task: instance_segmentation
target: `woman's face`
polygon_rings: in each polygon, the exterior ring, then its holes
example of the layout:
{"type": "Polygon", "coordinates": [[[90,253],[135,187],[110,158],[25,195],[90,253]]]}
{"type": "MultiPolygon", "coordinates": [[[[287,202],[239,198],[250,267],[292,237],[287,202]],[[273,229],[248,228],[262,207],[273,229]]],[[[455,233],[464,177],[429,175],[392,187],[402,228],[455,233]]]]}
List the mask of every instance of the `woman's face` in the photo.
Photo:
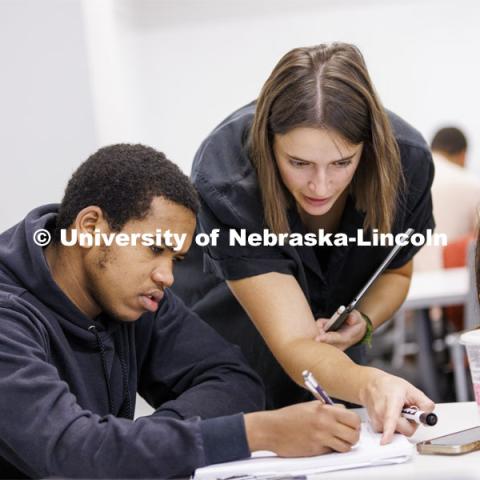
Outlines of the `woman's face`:
{"type": "Polygon", "coordinates": [[[349,143],[342,137],[330,130],[315,128],[298,127],[284,134],[275,134],[273,147],[274,153],[283,183],[293,196],[300,208],[310,215],[317,216],[326,214],[332,207],[350,183],[358,166],[363,148],[363,143],[354,145],[349,143]]]}

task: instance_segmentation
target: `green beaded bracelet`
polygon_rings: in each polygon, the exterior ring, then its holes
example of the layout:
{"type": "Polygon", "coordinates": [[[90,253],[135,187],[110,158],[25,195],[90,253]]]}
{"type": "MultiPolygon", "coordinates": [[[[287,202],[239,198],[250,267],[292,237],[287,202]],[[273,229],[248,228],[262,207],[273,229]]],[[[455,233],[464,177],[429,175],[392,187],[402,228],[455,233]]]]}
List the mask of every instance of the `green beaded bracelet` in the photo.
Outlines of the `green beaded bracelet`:
{"type": "Polygon", "coordinates": [[[367,326],[366,332],[365,333],[363,337],[358,343],[365,344],[369,347],[371,347],[373,331],[373,325],[370,319],[367,315],[362,312],[359,311],[360,314],[365,321],[367,326]]]}

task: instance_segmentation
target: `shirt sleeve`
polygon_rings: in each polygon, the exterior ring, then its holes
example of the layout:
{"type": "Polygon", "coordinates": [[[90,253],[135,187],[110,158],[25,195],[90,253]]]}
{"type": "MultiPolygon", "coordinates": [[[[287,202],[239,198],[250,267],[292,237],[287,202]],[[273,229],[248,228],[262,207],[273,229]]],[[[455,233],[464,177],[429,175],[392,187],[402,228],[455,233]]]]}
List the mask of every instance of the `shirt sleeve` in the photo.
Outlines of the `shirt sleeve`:
{"type": "MultiPolygon", "coordinates": [[[[215,275],[223,280],[235,280],[271,272],[290,274],[294,275],[297,269],[295,260],[291,254],[292,248],[264,245],[262,239],[262,245],[253,246],[242,240],[247,238],[251,234],[263,235],[263,229],[254,229],[237,226],[220,221],[210,207],[203,201],[198,220],[200,232],[209,234],[215,229],[219,229],[219,236],[216,245],[209,244],[204,249],[204,270],[215,275]],[[242,229],[244,237],[240,237],[242,229]]],[[[258,212],[251,212],[252,215],[257,214],[263,216],[258,212]]],[[[222,202],[221,196],[216,200],[222,202]]]]}
{"type": "Polygon", "coordinates": [[[229,343],[183,304],[172,292],[168,291],[164,302],[155,316],[155,321],[150,323],[136,339],[138,345],[149,344],[146,355],[139,359],[140,372],[139,393],[153,406],[158,409],[157,414],[164,412],[168,415],[183,419],[198,415],[204,419],[264,409],[264,395],[263,384],[257,375],[248,365],[238,347],[229,343]]]}
{"type": "Polygon", "coordinates": [[[2,417],[0,424],[0,464],[7,462],[31,478],[57,477],[80,478],[159,478],[184,477],[213,460],[224,461],[248,456],[242,415],[229,415],[218,419],[202,420],[198,416],[185,420],[154,415],[140,418],[134,421],[109,415],[101,416],[79,405],[66,382],[61,379],[56,368],[49,360],[48,334],[29,309],[0,303],[0,318],[2,325],[0,337],[0,410],[2,417]],[[222,448],[223,442],[227,447],[226,456],[222,458],[222,448]]]}
{"type": "MultiPolygon", "coordinates": [[[[401,155],[408,158],[404,174],[405,182],[404,192],[400,194],[394,226],[394,233],[404,232],[409,228],[414,228],[414,234],[427,235],[427,230],[433,230],[435,226],[433,211],[431,189],[434,176],[434,166],[431,154],[427,148],[407,145],[400,145],[401,155]]],[[[409,241],[408,245],[404,246],[390,265],[390,269],[400,268],[412,259],[417,252],[421,249],[423,245],[416,245],[409,241]]]]}

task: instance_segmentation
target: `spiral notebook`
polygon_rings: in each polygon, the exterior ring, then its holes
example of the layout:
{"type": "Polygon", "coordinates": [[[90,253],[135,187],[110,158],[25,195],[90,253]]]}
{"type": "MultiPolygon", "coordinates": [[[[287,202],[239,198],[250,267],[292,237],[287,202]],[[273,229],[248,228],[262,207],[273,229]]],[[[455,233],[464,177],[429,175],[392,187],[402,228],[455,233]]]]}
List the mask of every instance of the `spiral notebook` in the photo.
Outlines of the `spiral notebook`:
{"type": "Polygon", "coordinates": [[[403,463],[407,461],[412,457],[415,448],[404,435],[395,434],[391,443],[386,445],[380,445],[381,434],[374,433],[366,423],[362,423],[360,439],[350,452],[344,453],[335,452],[313,457],[291,458],[281,458],[270,452],[255,452],[250,459],[213,465],[195,470],[194,480],[224,480],[231,477],[252,476],[279,476],[287,474],[292,475],[306,475],[348,469],[403,463]]]}

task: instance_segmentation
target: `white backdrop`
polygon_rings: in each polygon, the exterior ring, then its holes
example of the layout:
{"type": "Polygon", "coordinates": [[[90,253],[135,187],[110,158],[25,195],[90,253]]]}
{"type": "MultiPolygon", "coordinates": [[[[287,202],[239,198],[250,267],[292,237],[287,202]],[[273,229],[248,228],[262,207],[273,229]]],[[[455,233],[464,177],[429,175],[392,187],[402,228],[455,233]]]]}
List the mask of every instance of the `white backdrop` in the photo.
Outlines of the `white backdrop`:
{"type": "Polygon", "coordinates": [[[99,139],[104,144],[127,138],[142,141],[162,149],[187,170],[196,149],[204,136],[229,112],[257,96],[262,84],[281,55],[296,46],[339,40],[357,44],[363,51],[373,79],[384,103],[416,126],[428,138],[439,125],[452,122],[464,128],[476,144],[480,129],[478,89],[480,77],[477,47],[480,43],[480,3],[469,1],[388,1],[266,0],[262,1],[240,0],[166,1],[128,0],[99,3],[86,0],[85,4],[91,50],[90,58],[99,100],[97,112],[99,139]],[[97,20],[107,16],[114,25],[114,34],[97,20]],[[124,109],[124,115],[114,115],[119,102],[124,109]],[[110,51],[110,62],[97,53],[110,51]],[[106,90],[104,86],[114,84],[115,88],[106,90]]]}
{"type": "Polygon", "coordinates": [[[0,0],[0,221],[0,231],[19,221],[31,209],[41,204],[57,201],[61,198],[65,184],[74,169],[98,144],[95,132],[92,93],[88,68],[82,6],[80,0],[0,0]]]}
{"type": "Polygon", "coordinates": [[[2,65],[7,73],[0,76],[0,131],[3,153],[1,157],[0,231],[20,219],[29,209],[41,203],[60,200],[65,183],[75,167],[91,152],[101,145],[123,141],[146,143],[162,150],[188,173],[194,152],[205,135],[232,110],[256,97],[262,84],[281,55],[293,47],[337,40],[356,43],[363,52],[372,77],[384,104],[418,128],[429,140],[435,129],[446,124],[456,124],[466,131],[470,140],[469,169],[480,171],[480,119],[476,113],[479,106],[480,65],[476,48],[480,43],[480,3],[470,0],[425,0],[409,1],[369,0],[49,0],[0,0],[0,50],[2,65]]]}

